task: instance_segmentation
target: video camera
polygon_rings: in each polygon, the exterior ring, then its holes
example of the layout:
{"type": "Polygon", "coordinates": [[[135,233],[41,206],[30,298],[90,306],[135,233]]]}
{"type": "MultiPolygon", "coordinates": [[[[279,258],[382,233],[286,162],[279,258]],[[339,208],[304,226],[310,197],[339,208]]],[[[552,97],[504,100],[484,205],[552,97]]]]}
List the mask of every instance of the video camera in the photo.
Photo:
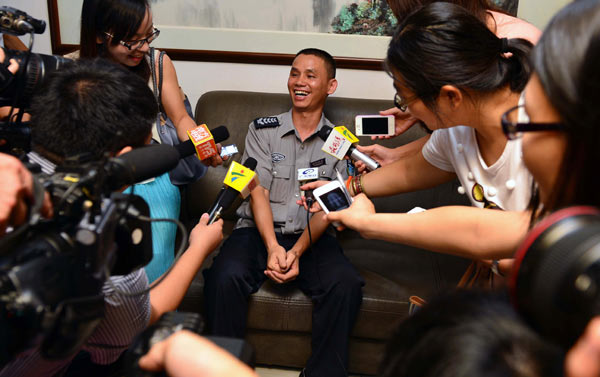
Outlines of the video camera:
{"type": "Polygon", "coordinates": [[[509,286],[513,303],[529,324],[545,337],[554,341],[566,348],[570,348],[581,335],[589,321],[595,316],[600,315],[600,211],[592,207],[581,206],[562,209],[550,215],[531,230],[515,255],[515,263],[509,286]]]}
{"type": "Polygon", "coordinates": [[[5,33],[13,35],[23,35],[30,32],[30,45],[27,51],[4,50],[5,58],[0,65],[0,106],[9,106],[20,110],[14,119],[12,108],[7,122],[0,122],[0,152],[9,153],[17,155],[30,150],[30,138],[29,125],[22,121],[22,115],[29,105],[33,96],[43,84],[48,75],[57,70],[71,60],[60,56],[37,54],[31,52],[35,33],[40,34],[44,32],[46,24],[43,20],[38,20],[17,9],[5,6],[0,6],[0,33],[5,33]],[[10,59],[15,59],[19,65],[19,70],[14,75],[7,69],[10,59]]]}
{"type": "Polygon", "coordinates": [[[114,192],[118,188],[156,176],[172,169],[179,160],[179,153],[169,145],[155,145],[136,149],[121,156],[92,162],[82,157],[66,160],[52,175],[34,171],[36,199],[27,223],[0,239],[0,366],[4,365],[19,352],[39,344],[43,357],[59,359],[69,356],[76,352],[93,331],[103,317],[104,304],[102,286],[110,275],[125,275],[147,264],[152,259],[152,241],[148,206],[141,197],[114,192]],[[45,191],[51,194],[55,216],[49,220],[41,218],[37,211],[41,206],[45,191]],[[160,162],[152,165],[147,163],[151,156],[160,162]]]}

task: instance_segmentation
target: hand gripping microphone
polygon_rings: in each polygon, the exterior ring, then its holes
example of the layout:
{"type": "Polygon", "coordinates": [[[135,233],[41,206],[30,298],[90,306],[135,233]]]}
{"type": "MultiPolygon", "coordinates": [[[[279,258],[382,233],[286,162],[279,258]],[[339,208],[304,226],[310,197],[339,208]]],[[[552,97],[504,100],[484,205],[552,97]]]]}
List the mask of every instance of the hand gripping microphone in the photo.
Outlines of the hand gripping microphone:
{"type": "Polygon", "coordinates": [[[325,142],[322,148],[323,151],[341,160],[346,155],[354,161],[362,161],[366,166],[367,170],[372,171],[382,166],[376,161],[364,153],[359,151],[354,144],[358,142],[358,139],[349,131],[344,126],[340,126],[333,129],[327,126],[323,126],[317,135],[325,142]]]}
{"type": "Polygon", "coordinates": [[[244,200],[259,183],[257,175],[253,170],[256,169],[257,162],[254,158],[250,157],[242,165],[233,161],[224,180],[224,185],[219,194],[215,202],[209,211],[209,219],[208,224],[211,224],[220,218],[223,211],[228,209],[233,203],[238,196],[241,196],[244,200]]]}
{"type": "Polygon", "coordinates": [[[229,132],[225,126],[219,126],[209,131],[206,125],[203,124],[188,132],[190,139],[178,144],[174,146],[179,153],[182,159],[195,153],[200,160],[204,160],[213,156],[217,155],[217,151],[216,144],[226,140],[229,136],[229,132]]]}

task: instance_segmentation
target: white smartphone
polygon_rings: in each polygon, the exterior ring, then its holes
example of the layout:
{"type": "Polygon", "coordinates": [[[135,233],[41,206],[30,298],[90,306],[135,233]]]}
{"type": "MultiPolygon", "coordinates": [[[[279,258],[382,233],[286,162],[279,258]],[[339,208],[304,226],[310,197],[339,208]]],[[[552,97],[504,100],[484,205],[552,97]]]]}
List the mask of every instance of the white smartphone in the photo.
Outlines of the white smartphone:
{"type": "Polygon", "coordinates": [[[395,134],[395,120],[393,115],[386,116],[378,115],[357,115],[355,118],[355,132],[357,136],[391,136],[395,134]]]}
{"type": "MultiPolygon", "coordinates": [[[[334,180],[327,184],[313,190],[313,194],[323,210],[327,213],[344,209],[349,207],[352,203],[352,199],[346,189],[345,185],[338,180],[334,180]]],[[[333,222],[334,226],[339,226],[338,222],[333,222]]]]}

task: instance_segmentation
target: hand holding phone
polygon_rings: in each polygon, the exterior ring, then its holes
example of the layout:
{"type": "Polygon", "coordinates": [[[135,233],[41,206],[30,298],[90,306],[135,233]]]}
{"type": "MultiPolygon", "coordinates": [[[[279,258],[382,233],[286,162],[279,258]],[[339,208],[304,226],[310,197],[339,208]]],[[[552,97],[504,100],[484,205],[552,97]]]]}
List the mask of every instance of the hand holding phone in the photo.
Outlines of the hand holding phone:
{"type": "MultiPolygon", "coordinates": [[[[314,188],[313,195],[325,213],[328,213],[334,211],[338,211],[350,207],[352,199],[346,189],[345,185],[338,180],[336,180],[315,189],[314,188]]],[[[339,227],[341,224],[333,222],[334,227],[339,227]]]]}
{"type": "Polygon", "coordinates": [[[395,119],[393,115],[357,115],[355,118],[355,132],[357,136],[393,136],[395,133],[395,119]]]}

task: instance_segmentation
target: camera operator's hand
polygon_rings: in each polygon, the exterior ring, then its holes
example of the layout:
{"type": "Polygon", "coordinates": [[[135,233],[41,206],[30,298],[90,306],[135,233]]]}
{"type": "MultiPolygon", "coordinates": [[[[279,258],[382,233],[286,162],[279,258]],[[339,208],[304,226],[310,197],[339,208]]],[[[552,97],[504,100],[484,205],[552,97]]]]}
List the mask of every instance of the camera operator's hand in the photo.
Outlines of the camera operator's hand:
{"type": "Polygon", "coordinates": [[[163,341],[153,346],[148,353],[139,360],[139,365],[142,369],[155,372],[165,370],[169,376],[180,377],[197,376],[201,377],[234,376],[257,376],[252,369],[237,359],[228,352],[206,339],[187,330],[183,330],[175,333],[163,341]]]}
{"type": "Polygon", "coordinates": [[[584,333],[573,347],[568,351],[565,361],[565,372],[567,377],[596,377],[600,375],[600,317],[594,317],[589,323],[584,333]]]}
{"type": "MultiPolygon", "coordinates": [[[[17,226],[25,222],[28,211],[28,204],[33,198],[33,179],[31,174],[19,160],[12,156],[0,153],[0,187],[0,236],[4,235],[8,225],[17,226]]],[[[52,207],[49,196],[46,192],[42,209],[42,215],[48,217],[52,215],[52,207]]]]}
{"type": "MultiPolygon", "coordinates": [[[[10,59],[9,62],[10,63],[7,68],[13,74],[14,74],[18,71],[19,67],[19,66],[18,62],[14,59],[10,59]]],[[[0,48],[0,63],[4,63],[5,57],[6,56],[3,48],[0,48]]]]}
{"type": "MultiPolygon", "coordinates": [[[[7,68],[10,74],[14,75],[18,71],[19,67],[18,62],[14,59],[10,59],[9,64],[7,68]]],[[[0,121],[5,121],[10,114],[11,106],[4,106],[0,108],[0,121]]],[[[0,65],[4,68],[4,61],[6,56],[3,48],[0,48],[0,65]]],[[[4,75],[0,74],[0,88],[3,88],[6,83],[2,81],[4,75]]],[[[22,120],[25,121],[29,121],[31,115],[25,113],[22,120]]],[[[13,109],[13,114],[19,111],[17,109],[13,109]]]]}

